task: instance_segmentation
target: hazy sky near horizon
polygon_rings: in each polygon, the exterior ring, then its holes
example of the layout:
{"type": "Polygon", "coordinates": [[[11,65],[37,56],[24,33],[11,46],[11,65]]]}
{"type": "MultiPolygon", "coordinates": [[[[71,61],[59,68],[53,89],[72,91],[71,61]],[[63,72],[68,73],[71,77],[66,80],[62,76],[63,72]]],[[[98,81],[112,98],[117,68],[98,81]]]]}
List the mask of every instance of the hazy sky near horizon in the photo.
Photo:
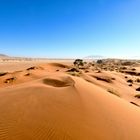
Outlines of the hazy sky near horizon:
{"type": "Polygon", "coordinates": [[[62,57],[68,58],[75,57],[84,57],[90,55],[99,55],[111,57],[123,57],[140,56],[140,0],[0,0],[0,53],[2,53],[14,56],[46,57],[62,57]]]}

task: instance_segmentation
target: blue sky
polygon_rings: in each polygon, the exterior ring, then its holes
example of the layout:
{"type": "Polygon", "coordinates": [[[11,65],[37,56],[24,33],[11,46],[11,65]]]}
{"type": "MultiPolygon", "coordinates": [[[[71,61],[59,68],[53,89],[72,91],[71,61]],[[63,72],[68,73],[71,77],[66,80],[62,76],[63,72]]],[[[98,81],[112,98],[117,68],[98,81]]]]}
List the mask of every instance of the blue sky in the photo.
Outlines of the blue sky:
{"type": "Polygon", "coordinates": [[[14,56],[46,57],[74,58],[79,57],[84,57],[90,55],[99,55],[111,57],[123,57],[140,56],[140,0],[0,0],[0,53],[2,53],[14,56]]]}

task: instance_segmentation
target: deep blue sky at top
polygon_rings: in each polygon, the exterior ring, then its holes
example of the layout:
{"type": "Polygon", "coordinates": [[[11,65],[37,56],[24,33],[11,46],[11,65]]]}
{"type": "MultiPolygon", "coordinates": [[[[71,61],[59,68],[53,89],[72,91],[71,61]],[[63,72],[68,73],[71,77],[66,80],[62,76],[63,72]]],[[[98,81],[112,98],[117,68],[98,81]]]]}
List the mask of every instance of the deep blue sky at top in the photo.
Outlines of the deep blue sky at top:
{"type": "Polygon", "coordinates": [[[9,55],[39,57],[82,57],[90,55],[100,55],[112,57],[134,56],[138,56],[140,51],[140,0],[0,0],[0,53],[4,53],[9,55]]]}

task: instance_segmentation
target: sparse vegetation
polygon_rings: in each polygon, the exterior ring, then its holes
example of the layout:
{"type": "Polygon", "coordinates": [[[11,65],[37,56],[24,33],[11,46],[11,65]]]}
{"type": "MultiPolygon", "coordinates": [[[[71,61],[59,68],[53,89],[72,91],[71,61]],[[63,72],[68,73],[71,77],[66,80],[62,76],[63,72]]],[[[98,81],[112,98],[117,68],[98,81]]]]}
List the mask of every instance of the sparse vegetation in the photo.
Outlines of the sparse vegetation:
{"type": "Polygon", "coordinates": [[[78,76],[79,77],[82,72],[80,71],[78,71],[80,70],[76,68],[72,68],[66,71],[66,72],[71,75],[74,76],[78,76]]]}
{"type": "Polygon", "coordinates": [[[116,80],[114,77],[110,79],[115,80],[116,80]]]}
{"type": "Polygon", "coordinates": [[[134,68],[132,68],[132,71],[136,71],[136,69],[134,68]]]}
{"type": "Polygon", "coordinates": [[[134,80],[130,79],[126,81],[129,83],[133,83],[133,81],[134,80]]]}
{"type": "Polygon", "coordinates": [[[103,62],[103,60],[97,60],[97,64],[102,64],[103,62]]]}
{"type": "Polygon", "coordinates": [[[101,70],[98,70],[97,73],[101,73],[101,70]]]}
{"type": "Polygon", "coordinates": [[[140,83],[140,79],[138,78],[137,77],[136,82],[140,83]]]}
{"type": "Polygon", "coordinates": [[[120,67],[120,70],[127,70],[127,67],[120,67]]]}
{"type": "Polygon", "coordinates": [[[30,74],[31,73],[27,73],[23,76],[29,76],[30,74]]]}
{"type": "Polygon", "coordinates": [[[123,61],[122,60],[121,65],[127,66],[131,66],[135,64],[136,64],[136,62],[130,61],[123,61]]]}
{"type": "Polygon", "coordinates": [[[3,76],[7,74],[7,72],[0,72],[0,76],[3,76]]]}
{"type": "Polygon", "coordinates": [[[130,84],[127,86],[131,86],[130,87],[134,85],[130,84]]]}
{"type": "Polygon", "coordinates": [[[70,73],[70,75],[79,77],[81,73],[79,72],[68,72],[69,75],[70,73]]]}
{"type": "Polygon", "coordinates": [[[4,83],[11,83],[16,80],[16,77],[11,77],[13,78],[9,78],[4,81],[4,83]]]}
{"type": "Polygon", "coordinates": [[[137,98],[140,98],[140,94],[138,94],[134,96],[137,98]]]}
{"type": "Polygon", "coordinates": [[[85,69],[85,73],[88,73],[90,71],[86,70],[85,69]]]}
{"type": "Polygon", "coordinates": [[[120,70],[121,73],[125,73],[133,76],[140,76],[140,73],[139,72],[131,71],[126,71],[120,70]]]}
{"type": "Polygon", "coordinates": [[[78,69],[80,66],[84,66],[84,63],[82,59],[76,59],[73,64],[74,64],[74,67],[75,65],[78,69]]]}
{"type": "Polygon", "coordinates": [[[136,91],[140,91],[140,87],[136,89],[136,91]]]}
{"type": "Polygon", "coordinates": [[[75,68],[70,68],[72,69],[67,70],[67,72],[79,72],[79,70],[75,68]]]}
{"type": "Polygon", "coordinates": [[[27,68],[27,70],[34,70],[38,68],[34,66],[34,67],[27,68]]]}

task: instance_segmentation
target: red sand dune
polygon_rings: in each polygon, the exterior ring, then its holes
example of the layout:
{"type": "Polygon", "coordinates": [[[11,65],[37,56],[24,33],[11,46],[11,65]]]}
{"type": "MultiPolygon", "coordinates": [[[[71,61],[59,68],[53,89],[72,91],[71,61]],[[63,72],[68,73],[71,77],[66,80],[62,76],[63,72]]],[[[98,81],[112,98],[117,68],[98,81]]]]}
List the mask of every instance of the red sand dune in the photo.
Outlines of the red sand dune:
{"type": "Polygon", "coordinates": [[[139,131],[140,127],[140,108],[129,102],[131,101],[139,103],[132,94],[136,93],[133,87],[128,87],[127,83],[122,75],[120,75],[114,72],[90,73],[84,73],[77,77],[71,76],[65,72],[70,66],[63,67],[63,65],[50,64],[44,65],[44,64],[36,69],[24,70],[19,72],[9,73],[1,77],[0,78],[0,140],[140,140],[140,135],[139,131]],[[118,97],[108,92],[108,88],[114,88],[118,93],[120,97],[118,97]],[[17,77],[12,82],[8,83],[2,82],[9,77],[17,77]],[[111,83],[104,80],[106,78],[113,78],[111,83]],[[102,78],[97,80],[97,76],[102,78]],[[44,69],[40,69],[41,66],[44,69]]]}

